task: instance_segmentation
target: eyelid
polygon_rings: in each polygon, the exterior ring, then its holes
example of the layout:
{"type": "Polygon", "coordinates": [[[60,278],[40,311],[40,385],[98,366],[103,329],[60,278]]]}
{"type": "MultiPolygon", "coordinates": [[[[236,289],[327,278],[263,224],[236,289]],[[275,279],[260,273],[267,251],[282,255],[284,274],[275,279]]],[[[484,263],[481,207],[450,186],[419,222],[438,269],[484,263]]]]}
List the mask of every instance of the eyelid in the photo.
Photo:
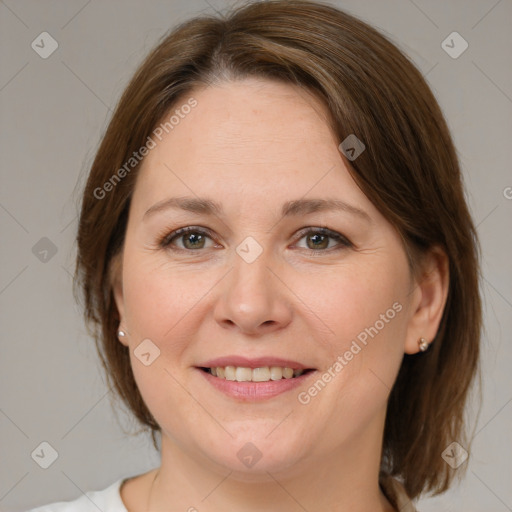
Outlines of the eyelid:
{"type": "MultiPolygon", "coordinates": [[[[318,234],[330,237],[338,242],[338,246],[328,249],[323,250],[305,249],[301,249],[313,253],[329,253],[343,248],[354,247],[354,244],[344,235],[327,227],[315,226],[308,226],[298,231],[294,237],[296,243],[308,234],[318,234]]],[[[172,245],[171,241],[190,232],[203,234],[215,241],[215,236],[211,230],[205,227],[192,225],[176,229],[170,232],[166,231],[158,237],[158,247],[165,249],[169,249],[172,245]]],[[[189,253],[198,252],[202,250],[185,249],[174,247],[171,250],[178,252],[185,252],[189,253]]]]}
{"type": "Polygon", "coordinates": [[[215,240],[215,236],[211,230],[207,228],[199,226],[195,226],[187,226],[174,230],[169,233],[168,231],[164,231],[163,236],[161,234],[158,238],[158,247],[163,249],[172,250],[179,252],[186,252],[191,253],[196,252],[200,252],[199,250],[195,251],[194,250],[184,249],[177,247],[172,247],[173,244],[170,242],[174,239],[177,239],[186,234],[190,232],[198,233],[203,234],[207,236],[213,240],[215,240]]]}
{"type": "MultiPolygon", "coordinates": [[[[314,226],[310,226],[300,230],[296,235],[297,242],[306,235],[310,233],[314,234],[318,234],[328,236],[336,240],[340,243],[348,247],[353,247],[354,245],[346,236],[338,232],[326,227],[314,226]]],[[[324,251],[319,251],[309,250],[315,252],[327,252],[330,250],[324,251]]]]}

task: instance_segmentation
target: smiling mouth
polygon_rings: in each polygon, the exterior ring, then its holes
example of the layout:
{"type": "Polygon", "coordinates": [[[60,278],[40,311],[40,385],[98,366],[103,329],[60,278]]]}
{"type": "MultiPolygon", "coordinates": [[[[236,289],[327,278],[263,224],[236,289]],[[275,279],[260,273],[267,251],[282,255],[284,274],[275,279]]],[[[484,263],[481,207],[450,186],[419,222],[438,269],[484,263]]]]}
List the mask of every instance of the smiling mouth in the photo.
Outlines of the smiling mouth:
{"type": "Polygon", "coordinates": [[[215,377],[223,380],[241,382],[261,382],[278,381],[284,379],[292,379],[313,371],[313,369],[293,369],[288,367],[270,366],[266,366],[255,368],[228,366],[222,367],[200,367],[201,370],[215,377]]]}

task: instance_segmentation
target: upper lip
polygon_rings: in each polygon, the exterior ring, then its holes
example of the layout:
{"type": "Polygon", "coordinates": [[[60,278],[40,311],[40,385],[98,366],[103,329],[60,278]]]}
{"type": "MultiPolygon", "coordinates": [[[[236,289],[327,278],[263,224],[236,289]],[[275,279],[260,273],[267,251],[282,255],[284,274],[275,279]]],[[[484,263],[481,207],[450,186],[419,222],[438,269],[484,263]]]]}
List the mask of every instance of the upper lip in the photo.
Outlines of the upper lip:
{"type": "Polygon", "coordinates": [[[286,367],[294,369],[312,369],[312,368],[292,360],[268,356],[253,358],[247,358],[242,356],[230,355],[209,360],[198,365],[198,367],[208,368],[232,366],[239,367],[256,368],[268,366],[282,367],[286,367]]]}

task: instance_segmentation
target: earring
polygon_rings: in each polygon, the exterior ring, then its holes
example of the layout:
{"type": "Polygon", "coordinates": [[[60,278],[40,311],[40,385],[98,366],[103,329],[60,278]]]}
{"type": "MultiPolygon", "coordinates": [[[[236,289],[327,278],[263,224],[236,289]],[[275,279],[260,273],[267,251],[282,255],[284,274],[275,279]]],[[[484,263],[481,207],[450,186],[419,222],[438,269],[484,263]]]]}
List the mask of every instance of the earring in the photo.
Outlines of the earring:
{"type": "Polygon", "coordinates": [[[418,344],[420,351],[424,352],[429,348],[429,344],[425,338],[421,338],[418,340],[418,344]]]}
{"type": "Polygon", "coordinates": [[[118,330],[117,335],[122,338],[122,337],[126,337],[124,336],[126,335],[124,331],[120,330],[118,330]]]}

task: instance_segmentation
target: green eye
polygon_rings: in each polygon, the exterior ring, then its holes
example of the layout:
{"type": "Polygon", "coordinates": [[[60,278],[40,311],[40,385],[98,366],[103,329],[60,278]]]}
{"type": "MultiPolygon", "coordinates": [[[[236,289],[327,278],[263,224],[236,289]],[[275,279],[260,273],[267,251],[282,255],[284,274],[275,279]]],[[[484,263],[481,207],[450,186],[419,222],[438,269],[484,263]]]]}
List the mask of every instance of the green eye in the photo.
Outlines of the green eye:
{"type": "MultiPolygon", "coordinates": [[[[206,229],[192,226],[188,226],[174,231],[164,236],[159,243],[159,247],[175,251],[184,251],[195,252],[208,248],[205,244],[208,239],[213,241],[213,235],[211,231],[206,229]],[[182,247],[176,246],[176,241],[181,241],[182,247]]],[[[316,253],[329,252],[354,246],[345,236],[326,228],[305,228],[299,234],[298,241],[306,238],[307,247],[302,248],[311,253],[316,253]],[[337,243],[333,247],[329,247],[331,239],[337,243]]]]}

